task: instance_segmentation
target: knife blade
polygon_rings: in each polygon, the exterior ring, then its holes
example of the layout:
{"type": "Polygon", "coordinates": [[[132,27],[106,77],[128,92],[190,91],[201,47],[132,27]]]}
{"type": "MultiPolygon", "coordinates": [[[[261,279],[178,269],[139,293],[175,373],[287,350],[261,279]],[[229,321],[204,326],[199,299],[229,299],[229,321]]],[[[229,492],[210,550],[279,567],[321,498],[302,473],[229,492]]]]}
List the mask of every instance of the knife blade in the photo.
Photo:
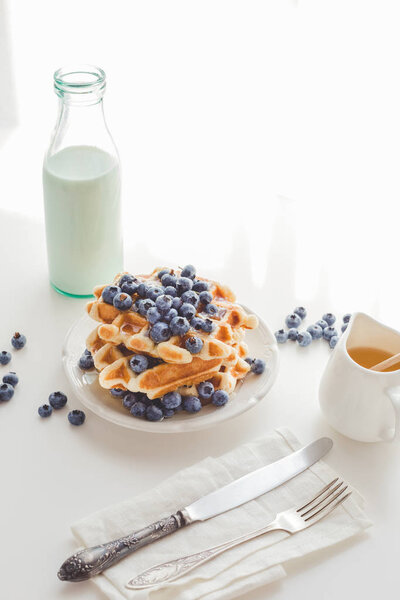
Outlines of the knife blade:
{"type": "Polygon", "coordinates": [[[202,521],[237,507],[279,486],[307,469],[323,457],[332,447],[333,443],[330,438],[321,438],[277,461],[260,468],[204,496],[172,515],[116,540],[77,552],[63,563],[58,573],[59,580],[75,582],[86,580],[103,571],[134,551],[196,521],[202,521]]]}

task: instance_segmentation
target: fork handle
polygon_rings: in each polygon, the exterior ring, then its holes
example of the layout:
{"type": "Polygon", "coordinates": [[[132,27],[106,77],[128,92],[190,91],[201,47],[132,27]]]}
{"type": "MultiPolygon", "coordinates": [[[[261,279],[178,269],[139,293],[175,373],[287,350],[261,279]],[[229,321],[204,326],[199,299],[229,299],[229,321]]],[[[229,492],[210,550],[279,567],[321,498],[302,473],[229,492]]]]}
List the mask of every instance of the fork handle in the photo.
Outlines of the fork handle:
{"type": "Polygon", "coordinates": [[[164,583],[172,581],[186,574],[197,567],[225,551],[264,534],[271,531],[281,530],[275,520],[267,526],[263,528],[200,552],[183,557],[154,566],[143,572],[128,582],[125,586],[129,589],[143,589],[164,583]]]}

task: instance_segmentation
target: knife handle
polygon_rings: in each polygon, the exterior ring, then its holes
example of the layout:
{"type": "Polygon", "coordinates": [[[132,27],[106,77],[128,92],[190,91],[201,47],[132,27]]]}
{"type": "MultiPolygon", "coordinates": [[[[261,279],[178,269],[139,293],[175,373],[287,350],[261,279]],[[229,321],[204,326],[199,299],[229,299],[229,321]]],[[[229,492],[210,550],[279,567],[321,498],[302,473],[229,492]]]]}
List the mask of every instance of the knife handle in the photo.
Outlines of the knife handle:
{"type": "Polygon", "coordinates": [[[178,512],[168,517],[154,523],[142,529],[110,542],[81,550],[70,557],[63,563],[59,570],[58,575],[59,579],[64,581],[77,582],[86,580],[100,573],[128,555],[141,548],[168,535],[185,526],[187,522],[181,511],[178,512]]]}

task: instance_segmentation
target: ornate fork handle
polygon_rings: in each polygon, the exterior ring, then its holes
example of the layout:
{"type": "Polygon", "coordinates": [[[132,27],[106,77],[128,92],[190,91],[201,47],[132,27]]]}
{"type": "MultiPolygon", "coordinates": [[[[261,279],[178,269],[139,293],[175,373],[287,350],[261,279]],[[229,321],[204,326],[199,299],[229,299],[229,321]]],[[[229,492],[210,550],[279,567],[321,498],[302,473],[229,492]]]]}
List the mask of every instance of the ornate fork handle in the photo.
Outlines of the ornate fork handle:
{"type": "Polygon", "coordinates": [[[58,578],[65,581],[76,582],[86,580],[100,573],[126,556],[150,543],[168,535],[186,525],[185,518],[179,510],[177,513],[130,534],[108,543],[81,550],[70,557],[63,563],[58,573],[58,578]]]}
{"type": "Polygon", "coordinates": [[[141,589],[148,588],[163,583],[169,582],[180,577],[214,557],[233,547],[271,531],[281,530],[281,527],[278,527],[276,521],[272,521],[268,526],[239,537],[235,539],[200,552],[160,564],[150,568],[131,580],[125,585],[129,589],[141,589]]]}

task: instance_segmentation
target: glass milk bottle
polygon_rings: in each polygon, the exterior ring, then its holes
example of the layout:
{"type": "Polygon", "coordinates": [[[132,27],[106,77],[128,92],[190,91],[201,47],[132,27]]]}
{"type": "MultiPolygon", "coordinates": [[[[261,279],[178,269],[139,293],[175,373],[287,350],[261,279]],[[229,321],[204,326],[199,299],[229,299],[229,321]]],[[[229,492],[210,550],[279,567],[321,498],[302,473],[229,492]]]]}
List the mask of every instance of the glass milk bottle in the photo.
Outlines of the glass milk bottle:
{"type": "Polygon", "coordinates": [[[123,258],[120,206],[120,169],[118,153],[104,120],[103,99],[106,86],[106,75],[100,68],[87,65],[77,65],[76,67],[59,69],[54,75],[54,89],[59,98],[59,111],[56,126],[43,164],[43,183],[48,261],[51,284],[58,292],[72,296],[90,296],[95,285],[109,282],[122,270],[123,258]]]}

